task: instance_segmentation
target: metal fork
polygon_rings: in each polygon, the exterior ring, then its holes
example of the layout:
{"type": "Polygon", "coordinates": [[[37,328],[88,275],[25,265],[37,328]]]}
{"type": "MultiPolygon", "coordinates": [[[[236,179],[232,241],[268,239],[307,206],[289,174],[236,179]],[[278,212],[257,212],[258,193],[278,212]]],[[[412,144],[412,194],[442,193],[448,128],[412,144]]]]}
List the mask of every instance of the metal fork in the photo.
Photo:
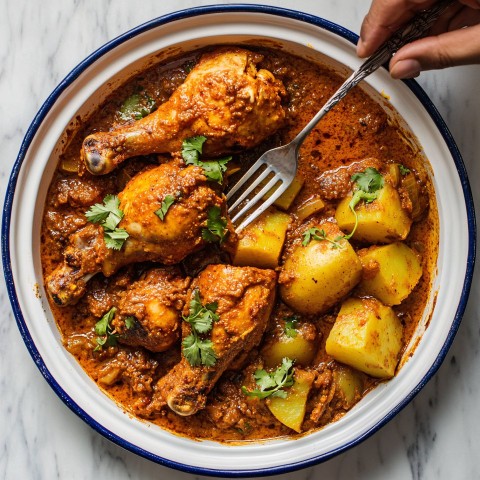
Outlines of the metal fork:
{"type": "Polygon", "coordinates": [[[292,182],[297,172],[299,150],[304,140],[325,114],[333,107],[355,86],[362,80],[383,65],[404,45],[419,38],[428,31],[438,17],[452,4],[454,0],[442,0],[431,8],[420,13],[409,23],[404,27],[400,29],[355,71],[341,86],[322,108],[298,134],[289,144],[266,151],[227,193],[227,201],[229,205],[228,212],[234,224],[250,213],[236,228],[237,233],[247,226],[260,215],[282,195],[292,182]],[[267,199],[262,198],[276,187],[277,187],[267,199]],[[255,193],[258,186],[262,186],[259,192],[255,193]],[[251,193],[256,194],[249,200],[251,193]]]}

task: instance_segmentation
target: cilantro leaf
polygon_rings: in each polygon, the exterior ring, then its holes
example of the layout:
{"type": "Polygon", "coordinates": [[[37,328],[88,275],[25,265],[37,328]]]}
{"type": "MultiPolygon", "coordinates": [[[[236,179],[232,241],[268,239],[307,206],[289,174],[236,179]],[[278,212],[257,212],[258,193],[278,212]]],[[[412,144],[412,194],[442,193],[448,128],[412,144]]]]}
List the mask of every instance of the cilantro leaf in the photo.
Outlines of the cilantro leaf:
{"type": "Polygon", "coordinates": [[[120,108],[119,112],[121,120],[126,121],[134,119],[138,120],[146,116],[151,113],[155,109],[156,105],[154,99],[145,92],[140,93],[135,93],[126,99],[120,108]]]}
{"type": "Polygon", "coordinates": [[[207,161],[206,162],[200,161],[202,167],[204,171],[205,176],[211,181],[215,181],[221,184],[223,181],[223,174],[227,169],[227,163],[233,158],[230,156],[222,159],[207,161]]]}
{"type": "Polygon", "coordinates": [[[114,332],[110,324],[114,317],[117,309],[113,306],[95,325],[94,329],[97,336],[96,341],[97,345],[93,351],[100,351],[104,345],[111,346],[116,345],[118,336],[114,332]]]}
{"type": "Polygon", "coordinates": [[[216,313],[218,306],[217,301],[203,305],[200,298],[199,289],[194,289],[190,305],[189,317],[182,318],[191,325],[192,333],[186,337],[182,342],[182,352],[189,363],[193,366],[205,365],[206,366],[213,366],[216,362],[216,357],[211,340],[199,338],[199,334],[204,334],[209,332],[212,328],[213,322],[218,321],[220,317],[216,313]]]}
{"type": "Polygon", "coordinates": [[[368,193],[372,193],[384,187],[384,181],[383,177],[376,169],[372,167],[368,167],[365,171],[357,173],[351,176],[351,180],[356,183],[357,187],[361,190],[368,193]]]}
{"type": "MultiPolygon", "coordinates": [[[[119,208],[120,202],[117,196],[113,195],[106,195],[103,201],[103,205],[98,203],[91,206],[89,210],[85,213],[87,220],[93,223],[102,224],[107,221],[111,215],[114,219],[118,219],[117,226],[123,216],[123,212],[119,208]]],[[[114,222],[111,219],[110,222],[114,222]]]]}
{"type": "Polygon", "coordinates": [[[200,155],[202,154],[203,144],[207,139],[206,137],[202,136],[196,136],[185,139],[182,143],[182,156],[184,160],[187,165],[191,164],[199,166],[198,164],[200,155]]]}
{"type": "Polygon", "coordinates": [[[161,207],[157,210],[155,212],[156,215],[163,221],[169,209],[173,204],[175,201],[175,197],[172,195],[166,195],[161,204],[161,207]]]}
{"type": "Polygon", "coordinates": [[[212,243],[216,242],[223,243],[228,233],[227,226],[227,222],[226,218],[221,216],[221,209],[217,206],[213,206],[208,209],[207,214],[207,223],[206,228],[202,228],[202,238],[206,241],[212,243]]]}
{"type": "Polygon", "coordinates": [[[101,225],[104,230],[104,238],[106,246],[111,249],[120,250],[129,235],[126,230],[117,228],[124,215],[123,211],[120,208],[120,199],[115,195],[106,195],[103,200],[103,204],[94,204],[85,214],[88,221],[101,225]]]}
{"type": "Polygon", "coordinates": [[[319,241],[326,241],[332,244],[332,248],[339,248],[342,246],[337,241],[343,237],[338,237],[334,240],[329,239],[324,229],[320,229],[317,227],[307,229],[303,234],[302,246],[307,246],[312,239],[319,241]]]}
{"type": "Polygon", "coordinates": [[[293,360],[286,357],[282,359],[282,365],[273,372],[269,373],[262,369],[255,372],[254,377],[259,388],[251,391],[244,386],[242,386],[242,391],[245,395],[255,397],[262,399],[269,397],[269,396],[274,397],[286,398],[287,393],[283,388],[292,386],[294,382],[293,375],[293,360]]]}
{"type": "Polygon", "coordinates": [[[375,168],[369,167],[363,172],[352,175],[351,179],[355,182],[357,187],[349,203],[349,207],[355,218],[355,224],[351,233],[342,237],[348,240],[353,236],[358,226],[358,217],[355,208],[359,202],[363,200],[366,203],[370,203],[377,199],[379,191],[384,187],[384,178],[375,168]]]}
{"type": "Polygon", "coordinates": [[[182,157],[187,165],[194,165],[202,167],[204,174],[208,180],[217,182],[221,184],[223,181],[223,174],[227,168],[227,164],[232,158],[231,156],[216,160],[204,161],[200,160],[200,155],[202,154],[203,144],[207,139],[203,136],[198,136],[194,137],[190,137],[183,141],[182,146],[182,157]]]}
{"type": "Polygon", "coordinates": [[[198,339],[199,341],[197,334],[192,333],[184,338],[182,342],[182,352],[185,357],[191,366],[200,366],[201,364],[200,349],[198,345],[198,339]]]}
{"type": "Polygon", "coordinates": [[[294,338],[298,335],[297,330],[298,317],[294,314],[293,316],[285,318],[285,322],[284,331],[285,335],[289,338],[294,338]]]}
{"type": "Polygon", "coordinates": [[[209,340],[200,339],[197,333],[193,332],[182,341],[182,352],[186,359],[193,366],[199,366],[204,365],[208,367],[215,365],[217,358],[213,349],[213,343],[209,340]]]}
{"type": "Polygon", "coordinates": [[[191,302],[190,303],[190,313],[188,317],[183,317],[185,321],[189,323],[198,333],[207,333],[212,327],[213,322],[219,320],[219,316],[215,313],[219,305],[215,302],[208,304],[202,305],[198,289],[195,289],[193,293],[191,302]]]}
{"type": "Polygon", "coordinates": [[[402,176],[404,176],[410,173],[410,169],[409,169],[402,164],[398,164],[399,170],[402,176]]]}
{"type": "Polygon", "coordinates": [[[136,321],[135,317],[133,316],[129,316],[125,318],[125,327],[129,330],[135,327],[136,321]]]}
{"type": "Polygon", "coordinates": [[[129,236],[128,232],[124,229],[116,228],[113,231],[107,230],[104,231],[104,240],[107,247],[108,248],[116,250],[120,250],[122,247],[125,241],[129,236]]]}

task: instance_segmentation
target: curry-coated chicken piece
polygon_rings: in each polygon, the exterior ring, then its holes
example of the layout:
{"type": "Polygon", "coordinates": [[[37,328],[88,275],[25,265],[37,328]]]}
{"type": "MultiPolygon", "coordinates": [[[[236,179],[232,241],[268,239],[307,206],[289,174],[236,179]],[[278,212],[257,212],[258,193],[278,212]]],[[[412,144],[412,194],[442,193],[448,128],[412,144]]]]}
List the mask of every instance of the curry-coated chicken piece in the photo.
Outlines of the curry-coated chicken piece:
{"type": "MultiPolygon", "coordinates": [[[[192,166],[184,168],[171,162],[148,170],[135,176],[118,196],[120,201],[120,209],[125,213],[117,228],[125,229],[129,236],[120,250],[110,249],[105,244],[103,226],[90,224],[71,235],[64,253],[64,260],[46,279],[47,290],[56,304],[61,305],[73,304],[85,293],[87,281],[96,273],[101,272],[106,276],[110,276],[123,266],[133,263],[148,261],[153,261],[168,265],[179,263],[188,255],[206,245],[206,241],[201,234],[207,223],[208,215],[212,208],[218,209],[225,218],[226,205],[224,196],[218,192],[209,184],[200,167],[192,166]],[[159,210],[167,195],[175,199],[162,220],[155,212],[159,210]]],[[[227,228],[233,238],[233,228],[229,222],[227,228]]]]}
{"type": "Polygon", "coordinates": [[[248,50],[232,47],[225,47],[202,55],[198,63],[187,76],[185,82],[173,93],[171,97],[154,112],[142,119],[109,132],[97,132],[86,137],[83,143],[81,154],[86,167],[93,174],[107,174],[127,158],[154,153],[179,152],[184,139],[203,134],[207,139],[203,147],[203,153],[209,156],[216,156],[255,146],[279,129],[284,124],[285,112],[281,102],[286,93],[283,84],[265,69],[256,69],[263,56],[248,50]]]}
{"type": "MultiPolygon", "coordinates": [[[[224,371],[229,367],[238,355],[248,352],[260,343],[274,302],[276,275],[273,270],[263,270],[251,267],[236,267],[228,265],[208,265],[191,284],[190,298],[194,297],[197,291],[203,305],[216,304],[218,320],[213,322],[212,329],[206,336],[211,340],[216,362],[211,366],[201,365],[193,367],[182,351],[181,361],[177,364],[157,383],[155,395],[147,411],[153,415],[166,405],[179,415],[186,416],[194,414],[205,407],[207,396],[224,371]]],[[[184,322],[182,328],[182,338],[184,339],[192,333],[191,324],[184,322]]],[[[187,304],[184,313],[184,317],[191,313],[187,304]]]]}
{"type": "Polygon", "coordinates": [[[182,276],[180,268],[172,267],[155,268],[148,271],[138,280],[131,284],[121,299],[118,305],[118,313],[112,322],[121,343],[133,346],[141,346],[153,352],[162,352],[172,347],[180,337],[181,329],[181,314],[186,301],[188,287],[191,279],[182,276]]]}

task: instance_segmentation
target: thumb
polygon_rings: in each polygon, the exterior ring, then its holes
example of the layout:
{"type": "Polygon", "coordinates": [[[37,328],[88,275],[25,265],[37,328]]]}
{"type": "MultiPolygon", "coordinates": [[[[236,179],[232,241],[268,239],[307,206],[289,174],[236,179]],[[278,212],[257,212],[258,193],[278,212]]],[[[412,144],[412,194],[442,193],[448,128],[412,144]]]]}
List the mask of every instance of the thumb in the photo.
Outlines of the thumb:
{"type": "Polygon", "coordinates": [[[474,26],[453,31],[415,41],[401,48],[394,56],[390,62],[390,73],[393,78],[410,78],[418,76],[421,71],[444,68],[454,66],[480,63],[480,24],[474,26]]]}

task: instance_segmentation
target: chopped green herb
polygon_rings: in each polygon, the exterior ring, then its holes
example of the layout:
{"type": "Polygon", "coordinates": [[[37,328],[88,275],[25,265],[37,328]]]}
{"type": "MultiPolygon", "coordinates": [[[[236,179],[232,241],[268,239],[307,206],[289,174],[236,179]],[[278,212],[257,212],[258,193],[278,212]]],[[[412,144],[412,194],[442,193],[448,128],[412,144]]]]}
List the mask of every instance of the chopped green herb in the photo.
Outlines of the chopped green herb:
{"type": "Polygon", "coordinates": [[[106,195],[103,201],[103,205],[98,203],[91,206],[89,210],[85,214],[88,221],[101,224],[105,222],[113,223],[116,222],[116,226],[120,221],[123,217],[123,212],[119,208],[120,202],[119,198],[115,195],[106,195]]]}
{"type": "Polygon", "coordinates": [[[371,193],[381,189],[384,185],[384,181],[383,177],[376,169],[372,167],[368,167],[365,171],[352,175],[351,180],[356,183],[357,187],[364,192],[371,193]]]}
{"type": "Polygon", "coordinates": [[[116,308],[112,307],[95,325],[95,332],[97,335],[96,341],[97,345],[93,351],[98,351],[102,349],[104,345],[109,346],[113,346],[117,344],[117,339],[118,337],[115,333],[110,324],[114,317],[116,312],[116,308]]]}
{"type": "Polygon", "coordinates": [[[199,334],[204,334],[209,332],[212,328],[214,321],[218,321],[219,317],[216,313],[218,306],[216,302],[203,305],[201,301],[198,289],[193,290],[192,299],[190,303],[190,311],[188,317],[182,318],[191,325],[192,333],[182,340],[182,352],[188,362],[193,366],[198,366],[202,365],[209,366],[213,366],[216,362],[216,357],[211,340],[199,338],[199,334]]]}
{"type": "Polygon", "coordinates": [[[206,228],[202,228],[202,238],[206,241],[212,243],[216,242],[223,243],[228,233],[227,224],[226,218],[221,216],[221,209],[217,206],[213,206],[208,209],[207,214],[207,221],[206,228]]]}
{"type": "Polygon", "coordinates": [[[307,246],[312,239],[320,241],[326,241],[332,244],[332,248],[339,248],[342,246],[337,242],[344,237],[337,237],[334,241],[328,238],[324,229],[319,229],[318,227],[314,227],[307,230],[303,233],[303,237],[302,246],[307,246]]]}
{"type": "Polygon", "coordinates": [[[195,165],[203,168],[204,173],[208,180],[222,183],[223,179],[223,174],[227,168],[227,164],[232,158],[231,156],[220,159],[208,161],[204,161],[200,160],[200,155],[202,154],[203,144],[207,139],[203,136],[198,136],[194,137],[190,137],[183,141],[182,146],[182,157],[187,165],[195,165]]]}
{"type": "Polygon", "coordinates": [[[85,214],[88,221],[101,225],[104,230],[104,238],[106,246],[111,249],[120,250],[129,235],[126,230],[118,228],[117,227],[124,215],[123,211],[119,209],[120,203],[119,198],[115,195],[106,195],[103,201],[103,204],[96,204],[90,207],[90,209],[85,214]]]}
{"type": "Polygon", "coordinates": [[[292,386],[294,382],[293,375],[293,361],[288,358],[282,358],[282,365],[273,372],[269,373],[263,369],[256,371],[254,375],[258,389],[250,391],[244,386],[242,386],[242,392],[246,395],[263,399],[270,396],[275,397],[286,398],[287,393],[283,388],[292,386]]]}
{"type": "Polygon", "coordinates": [[[196,330],[199,333],[207,333],[212,327],[213,322],[219,320],[219,316],[215,313],[219,305],[215,302],[209,304],[203,305],[200,298],[199,290],[195,289],[193,292],[192,299],[190,303],[190,313],[188,317],[183,317],[185,321],[191,324],[192,328],[196,330]]]}
{"type": "Polygon", "coordinates": [[[175,201],[175,197],[172,195],[166,195],[161,204],[161,207],[157,210],[155,212],[156,215],[163,221],[169,209],[173,204],[175,201]]]}
{"type": "Polygon", "coordinates": [[[285,318],[285,322],[284,331],[285,335],[290,338],[295,338],[297,335],[297,328],[298,318],[295,314],[293,316],[285,318]]]}
{"type": "Polygon", "coordinates": [[[216,356],[213,350],[213,344],[211,340],[201,339],[195,332],[186,337],[182,342],[182,350],[183,354],[191,366],[197,366],[204,365],[208,367],[215,365],[216,361],[216,356]]]}
{"type": "Polygon", "coordinates": [[[349,203],[349,207],[355,217],[355,225],[351,233],[342,237],[348,240],[354,235],[358,225],[358,216],[355,210],[355,208],[359,202],[363,200],[364,202],[369,203],[373,202],[378,196],[379,191],[384,187],[384,178],[375,168],[369,167],[363,172],[352,175],[351,180],[356,183],[357,189],[354,193],[349,203]]]}
{"type": "Polygon", "coordinates": [[[230,156],[221,159],[209,161],[200,161],[202,167],[204,171],[205,176],[211,181],[215,181],[221,184],[223,181],[223,174],[227,169],[227,163],[233,158],[230,156]]]}
{"type": "Polygon", "coordinates": [[[135,317],[133,316],[129,316],[125,318],[125,327],[129,330],[133,328],[134,328],[136,321],[135,317]]]}
{"type": "Polygon", "coordinates": [[[106,230],[104,232],[104,238],[105,244],[109,249],[120,250],[122,247],[125,241],[129,236],[128,232],[124,229],[116,228],[112,231],[106,230]]]}
{"type": "Polygon", "coordinates": [[[203,136],[196,136],[185,139],[182,143],[182,156],[185,162],[188,164],[198,165],[199,160],[202,153],[203,145],[207,138],[203,136]]]}
{"type": "Polygon", "coordinates": [[[399,164],[399,169],[402,176],[404,176],[410,173],[410,169],[401,164],[399,164]]]}
{"type": "Polygon", "coordinates": [[[145,91],[140,93],[135,93],[126,99],[120,108],[119,115],[120,113],[120,118],[124,121],[132,120],[133,119],[138,120],[146,116],[154,111],[156,106],[155,101],[145,91]]]}

